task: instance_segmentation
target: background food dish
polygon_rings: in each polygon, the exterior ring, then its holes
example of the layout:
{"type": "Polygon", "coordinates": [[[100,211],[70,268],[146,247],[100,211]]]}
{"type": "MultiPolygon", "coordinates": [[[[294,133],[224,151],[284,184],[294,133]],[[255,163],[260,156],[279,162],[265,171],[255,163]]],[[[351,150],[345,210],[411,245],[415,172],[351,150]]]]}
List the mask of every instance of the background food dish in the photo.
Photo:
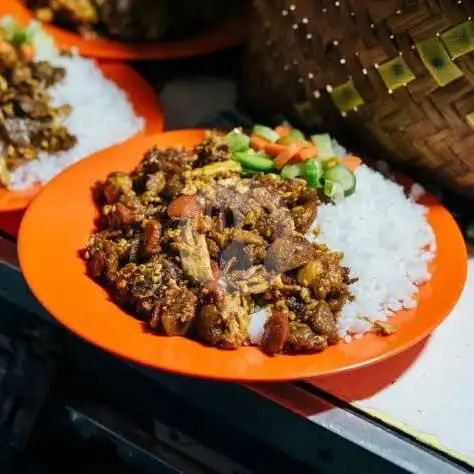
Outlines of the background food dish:
{"type": "MultiPolygon", "coordinates": [[[[51,25],[45,25],[46,32],[52,36],[60,47],[76,47],[83,56],[106,59],[125,60],[159,60],[183,58],[215,52],[240,43],[245,39],[247,32],[245,25],[245,16],[239,12],[228,21],[221,24],[214,30],[183,41],[143,44],[127,44],[109,40],[101,39],[90,40],[83,38],[79,35],[51,25]]],[[[26,24],[35,17],[19,0],[2,0],[0,7],[0,15],[12,15],[22,24],[26,24]]]]}
{"type": "Polygon", "coordinates": [[[115,169],[131,170],[143,152],[152,145],[173,146],[180,144],[191,146],[203,137],[201,130],[168,133],[145,138],[134,139],[125,144],[113,147],[71,167],[47,186],[27,211],[20,230],[19,243],[20,264],[26,280],[36,297],[50,313],[72,331],[89,341],[114,354],[154,368],[196,376],[232,380],[286,380],[342,372],[373,363],[401,352],[427,336],[449,313],[460,294],[465,281],[467,260],[465,245],[458,227],[447,211],[432,197],[425,197],[423,203],[429,207],[428,219],[436,235],[438,246],[437,255],[431,267],[433,276],[430,282],[420,288],[419,306],[416,310],[400,312],[392,318],[400,331],[386,340],[370,335],[348,345],[338,345],[317,356],[283,356],[268,358],[254,348],[243,348],[236,351],[222,352],[182,338],[156,338],[143,332],[140,323],[119,310],[107,297],[106,292],[88,279],[78,252],[87,240],[96,211],[90,195],[90,189],[93,182],[115,169]],[[68,195],[71,206],[57,206],[58,197],[68,195]],[[55,271],[54,262],[60,262],[62,270],[60,275],[55,271]],[[47,230],[43,224],[46,215],[48,220],[47,230]]]}
{"type": "MultiPolygon", "coordinates": [[[[98,65],[103,74],[109,79],[116,83],[117,86],[128,94],[129,100],[133,106],[136,114],[144,118],[145,124],[145,128],[143,133],[153,133],[160,132],[163,128],[164,119],[161,109],[157,102],[155,92],[149,84],[137,73],[130,67],[123,64],[106,63],[98,65]]],[[[0,211],[12,211],[25,208],[42,187],[38,185],[28,190],[13,192],[0,187],[0,211]]]]}

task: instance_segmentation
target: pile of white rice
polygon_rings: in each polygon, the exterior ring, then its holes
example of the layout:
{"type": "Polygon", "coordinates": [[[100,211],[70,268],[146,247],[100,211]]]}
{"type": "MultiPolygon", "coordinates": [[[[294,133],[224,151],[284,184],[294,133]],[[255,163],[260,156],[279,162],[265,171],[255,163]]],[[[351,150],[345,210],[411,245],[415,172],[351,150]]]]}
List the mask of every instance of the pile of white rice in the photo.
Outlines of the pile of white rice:
{"type": "MultiPolygon", "coordinates": [[[[350,268],[352,277],[360,278],[350,288],[355,297],[354,301],[345,305],[339,320],[339,334],[346,343],[372,330],[371,322],[387,320],[393,313],[405,308],[416,307],[417,286],[430,278],[428,266],[436,250],[435,236],[426,219],[427,208],[413,201],[422,194],[418,185],[410,197],[406,197],[403,188],[362,164],[356,172],[357,186],[355,194],[335,204],[324,205],[319,208],[317,218],[307,236],[309,240],[325,243],[331,250],[344,252],[343,265],[350,268]],[[315,237],[314,229],[319,229],[319,234],[315,237]]],[[[249,337],[254,344],[260,343],[264,324],[269,314],[264,308],[253,315],[249,330],[249,337]]]]}
{"type": "MultiPolygon", "coordinates": [[[[52,41],[41,29],[37,23],[33,23],[28,27],[33,34],[37,60],[47,60],[53,65],[65,68],[67,72],[65,79],[49,90],[54,107],[69,103],[72,107],[72,112],[64,122],[69,131],[77,136],[78,144],[70,150],[53,155],[41,153],[38,159],[24,164],[12,173],[8,188],[12,190],[24,190],[36,182],[46,183],[68,166],[96,152],[128,139],[143,129],[144,125],[143,119],[136,116],[126,94],[112,82],[104,77],[92,60],[85,59],[75,53],[70,57],[60,57],[52,41]]],[[[12,21],[3,18],[2,22],[12,21]]]]}

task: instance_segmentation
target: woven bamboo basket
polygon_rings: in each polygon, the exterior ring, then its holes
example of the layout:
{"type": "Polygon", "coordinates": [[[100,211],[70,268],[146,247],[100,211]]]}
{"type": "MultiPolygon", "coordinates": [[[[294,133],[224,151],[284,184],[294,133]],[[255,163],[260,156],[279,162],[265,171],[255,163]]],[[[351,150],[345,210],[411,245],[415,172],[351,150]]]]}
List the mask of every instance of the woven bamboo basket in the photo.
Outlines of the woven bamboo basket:
{"type": "Polygon", "coordinates": [[[307,129],[318,129],[330,132],[343,143],[367,154],[415,170],[474,199],[474,0],[254,0],[253,34],[244,58],[241,96],[245,107],[262,120],[279,113],[307,129]]]}

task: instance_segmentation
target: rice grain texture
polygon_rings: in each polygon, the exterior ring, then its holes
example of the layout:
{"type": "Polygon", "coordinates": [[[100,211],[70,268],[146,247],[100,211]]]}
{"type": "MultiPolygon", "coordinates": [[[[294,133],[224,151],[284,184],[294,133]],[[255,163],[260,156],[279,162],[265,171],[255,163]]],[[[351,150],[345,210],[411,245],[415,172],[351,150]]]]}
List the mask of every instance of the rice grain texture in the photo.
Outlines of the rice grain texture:
{"type": "Polygon", "coordinates": [[[384,178],[381,174],[363,165],[356,171],[357,189],[355,194],[335,204],[329,204],[319,207],[317,220],[307,235],[308,239],[326,244],[332,250],[344,252],[343,264],[351,269],[351,277],[358,277],[359,281],[350,287],[356,299],[345,305],[339,320],[339,333],[347,343],[351,339],[344,336],[362,334],[371,330],[371,322],[378,320],[385,320],[395,312],[416,306],[417,285],[427,281],[430,277],[428,266],[436,251],[435,236],[426,219],[427,209],[406,196],[402,187],[395,183],[384,178]],[[315,239],[312,229],[320,228],[320,234],[315,239]]]}

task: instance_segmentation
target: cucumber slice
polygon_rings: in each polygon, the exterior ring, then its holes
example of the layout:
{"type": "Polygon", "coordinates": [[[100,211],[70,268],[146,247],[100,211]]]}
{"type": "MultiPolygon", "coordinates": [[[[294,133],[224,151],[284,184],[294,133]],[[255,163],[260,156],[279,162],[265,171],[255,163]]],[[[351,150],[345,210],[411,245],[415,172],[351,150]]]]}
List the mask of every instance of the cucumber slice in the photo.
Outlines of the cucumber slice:
{"type": "Polygon", "coordinates": [[[331,198],[336,198],[345,196],[344,195],[344,191],[342,186],[340,183],[329,180],[325,180],[324,185],[324,191],[325,195],[331,198]]]}
{"type": "Polygon", "coordinates": [[[242,164],[242,166],[248,169],[257,171],[266,172],[270,172],[276,170],[272,159],[269,158],[252,150],[241,152],[237,152],[233,153],[233,156],[236,161],[242,164]]]}
{"type": "Polygon", "coordinates": [[[320,162],[316,160],[308,160],[302,164],[302,168],[303,174],[308,184],[312,188],[317,189],[322,187],[321,180],[323,173],[322,167],[320,162]]]}
{"type": "Polygon", "coordinates": [[[298,177],[302,175],[302,168],[301,164],[291,164],[283,167],[280,174],[283,179],[292,179],[298,177]]]}
{"type": "Polygon", "coordinates": [[[243,133],[236,129],[226,135],[226,143],[230,150],[234,152],[245,151],[249,149],[249,137],[243,133]]]}
{"type": "Polygon", "coordinates": [[[317,134],[311,136],[311,139],[316,146],[318,155],[321,159],[329,158],[334,156],[334,151],[332,146],[332,142],[331,138],[329,134],[317,134]]]}
{"type": "Polygon", "coordinates": [[[255,125],[252,130],[253,133],[273,143],[277,141],[280,137],[277,132],[276,132],[272,129],[269,127],[261,125],[255,125]]]}
{"type": "Polygon", "coordinates": [[[356,178],[354,174],[348,168],[341,164],[336,164],[324,172],[324,178],[326,182],[330,182],[339,184],[342,188],[345,197],[349,196],[355,192],[356,186],[356,178]]]}

